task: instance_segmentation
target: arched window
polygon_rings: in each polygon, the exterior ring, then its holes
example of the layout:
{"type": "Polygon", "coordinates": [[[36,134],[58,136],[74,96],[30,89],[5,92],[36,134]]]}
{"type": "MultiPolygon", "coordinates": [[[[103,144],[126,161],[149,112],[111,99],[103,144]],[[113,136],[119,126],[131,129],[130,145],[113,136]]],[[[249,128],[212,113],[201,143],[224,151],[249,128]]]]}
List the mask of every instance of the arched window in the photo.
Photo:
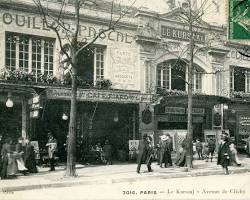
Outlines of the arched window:
{"type": "MultiPolygon", "coordinates": [[[[187,89],[187,77],[188,79],[187,72],[187,65],[184,61],[180,60],[171,60],[169,61],[165,61],[157,65],[157,88],[159,88],[169,90],[177,90],[186,91],[187,89]]],[[[202,76],[203,70],[195,64],[194,68],[193,79],[193,90],[196,91],[201,91],[202,87],[202,76]]]]}

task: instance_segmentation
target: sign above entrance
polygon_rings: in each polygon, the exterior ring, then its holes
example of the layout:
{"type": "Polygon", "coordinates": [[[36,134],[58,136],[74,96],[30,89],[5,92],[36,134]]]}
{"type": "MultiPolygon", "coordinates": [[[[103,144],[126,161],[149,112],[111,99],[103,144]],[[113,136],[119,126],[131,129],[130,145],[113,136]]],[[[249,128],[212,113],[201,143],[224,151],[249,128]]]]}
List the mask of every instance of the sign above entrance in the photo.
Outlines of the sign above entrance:
{"type": "MultiPolygon", "coordinates": [[[[96,101],[105,102],[126,103],[148,103],[152,102],[152,95],[150,94],[145,94],[135,93],[122,91],[110,91],[92,90],[88,90],[78,89],[77,94],[77,100],[80,101],[96,101]]],[[[55,99],[70,100],[71,98],[71,91],[72,90],[68,89],[54,88],[56,89],[48,89],[47,92],[47,98],[50,99],[55,99]]]]}
{"type": "MultiPolygon", "coordinates": [[[[170,107],[166,106],[165,109],[165,113],[168,114],[186,114],[187,112],[187,108],[179,107],[170,107]]],[[[205,109],[203,108],[192,108],[192,114],[200,115],[204,115],[205,111],[205,109]]]]}
{"type": "MultiPolygon", "coordinates": [[[[161,33],[163,37],[175,40],[188,41],[190,40],[190,34],[188,30],[183,29],[179,29],[171,27],[166,26],[162,26],[161,29],[161,33]]],[[[194,32],[193,34],[193,38],[195,42],[201,43],[205,43],[205,33],[198,32],[194,32]]]]}

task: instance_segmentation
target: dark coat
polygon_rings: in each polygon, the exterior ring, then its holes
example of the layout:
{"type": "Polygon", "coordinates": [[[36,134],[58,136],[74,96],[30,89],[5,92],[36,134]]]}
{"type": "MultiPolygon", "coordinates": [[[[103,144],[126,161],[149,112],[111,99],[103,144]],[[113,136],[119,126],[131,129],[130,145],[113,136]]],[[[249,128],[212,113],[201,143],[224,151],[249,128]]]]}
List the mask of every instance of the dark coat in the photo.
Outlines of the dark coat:
{"type": "Polygon", "coordinates": [[[36,173],[37,171],[36,163],[36,159],[34,158],[36,158],[34,149],[33,144],[32,146],[29,142],[26,146],[24,159],[25,165],[25,166],[31,174],[32,173],[36,173]]]}
{"type": "Polygon", "coordinates": [[[11,153],[11,145],[7,143],[6,143],[2,146],[1,153],[2,161],[1,178],[6,178],[7,176],[8,160],[8,155],[6,154],[11,153]]]}
{"type": "Polygon", "coordinates": [[[222,165],[222,167],[227,167],[229,165],[230,161],[230,149],[229,147],[230,143],[227,139],[225,142],[226,143],[220,144],[218,151],[218,158],[217,163],[218,165],[222,165]]]}
{"type": "Polygon", "coordinates": [[[143,139],[139,141],[139,145],[138,149],[139,151],[137,159],[137,163],[139,164],[140,163],[145,163],[146,161],[147,160],[148,160],[151,154],[153,149],[152,148],[150,145],[150,143],[143,139]]]}
{"type": "Polygon", "coordinates": [[[216,147],[215,141],[211,139],[208,141],[208,149],[210,152],[214,152],[216,147]]]}

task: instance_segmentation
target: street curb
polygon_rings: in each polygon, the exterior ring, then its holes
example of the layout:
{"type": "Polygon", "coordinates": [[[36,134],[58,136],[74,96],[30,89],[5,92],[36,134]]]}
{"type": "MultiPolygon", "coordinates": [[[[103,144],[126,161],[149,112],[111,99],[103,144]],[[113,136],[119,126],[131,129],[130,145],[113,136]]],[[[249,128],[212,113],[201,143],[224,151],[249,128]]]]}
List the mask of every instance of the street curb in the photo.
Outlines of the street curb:
{"type": "MultiPolygon", "coordinates": [[[[73,182],[65,182],[49,183],[33,185],[6,187],[2,188],[0,192],[5,193],[19,191],[31,190],[40,189],[53,188],[68,187],[80,185],[84,185],[105,184],[110,184],[114,183],[131,182],[142,181],[144,180],[162,178],[160,179],[181,178],[189,177],[202,176],[217,175],[221,175],[223,174],[222,170],[215,170],[217,171],[212,170],[214,171],[193,172],[182,172],[170,174],[164,174],[164,172],[161,172],[161,174],[153,175],[149,176],[145,176],[129,178],[119,178],[115,179],[115,178],[88,181],[78,181],[77,179],[73,182]]],[[[242,168],[244,169],[239,169],[229,170],[230,174],[234,174],[250,172],[250,169],[242,168]]]]}

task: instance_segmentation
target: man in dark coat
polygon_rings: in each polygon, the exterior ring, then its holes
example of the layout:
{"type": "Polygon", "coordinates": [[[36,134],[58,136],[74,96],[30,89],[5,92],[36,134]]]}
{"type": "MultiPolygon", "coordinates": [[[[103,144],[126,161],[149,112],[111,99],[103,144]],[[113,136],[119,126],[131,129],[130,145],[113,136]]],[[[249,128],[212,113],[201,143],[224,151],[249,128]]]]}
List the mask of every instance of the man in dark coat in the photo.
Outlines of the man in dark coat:
{"type": "Polygon", "coordinates": [[[153,170],[151,168],[151,161],[153,148],[149,137],[145,134],[144,136],[143,134],[143,139],[139,141],[139,145],[138,149],[139,151],[137,159],[138,166],[137,167],[137,173],[140,173],[141,164],[145,163],[147,164],[148,172],[152,172],[153,170]]]}
{"type": "Polygon", "coordinates": [[[207,162],[209,158],[209,155],[211,155],[211,163],[212,161],[216,146],[215,142],[211,137],[208,142],[208,151],[207,162]]]}
{"type": "Polygon", "coordinates": [[[172,140],[169,134],[165,135],[167,136],[166,147],[166,155],[165,153],[166,157],[166,162],[167,166],[164,167],[171,166],[172,166],[172,162],[171,153],[173,149],[172,142],[172,140]]]}
{"type": "Polygon", "coordinates": [[[167,147],[167,139],[168,139],[166,135],[162,135],[161,137],[160,144],[160,167],[164,167],[162,166],[164,162],[164,166],[167,167],[166,151],[167,147]]]}
{"type": "Polygon", "coordinates": [[[224,174],[228,175],[229,174],[228,167],[228,166],[230,162],[230,147],[229,149],[230,142],[229,137],[227,133],[223,131],[221,135],[221,139],[222,141],[219,147],[218,154],[218,159],[217,164],[222,166],[224,173],[224,174]]]}

